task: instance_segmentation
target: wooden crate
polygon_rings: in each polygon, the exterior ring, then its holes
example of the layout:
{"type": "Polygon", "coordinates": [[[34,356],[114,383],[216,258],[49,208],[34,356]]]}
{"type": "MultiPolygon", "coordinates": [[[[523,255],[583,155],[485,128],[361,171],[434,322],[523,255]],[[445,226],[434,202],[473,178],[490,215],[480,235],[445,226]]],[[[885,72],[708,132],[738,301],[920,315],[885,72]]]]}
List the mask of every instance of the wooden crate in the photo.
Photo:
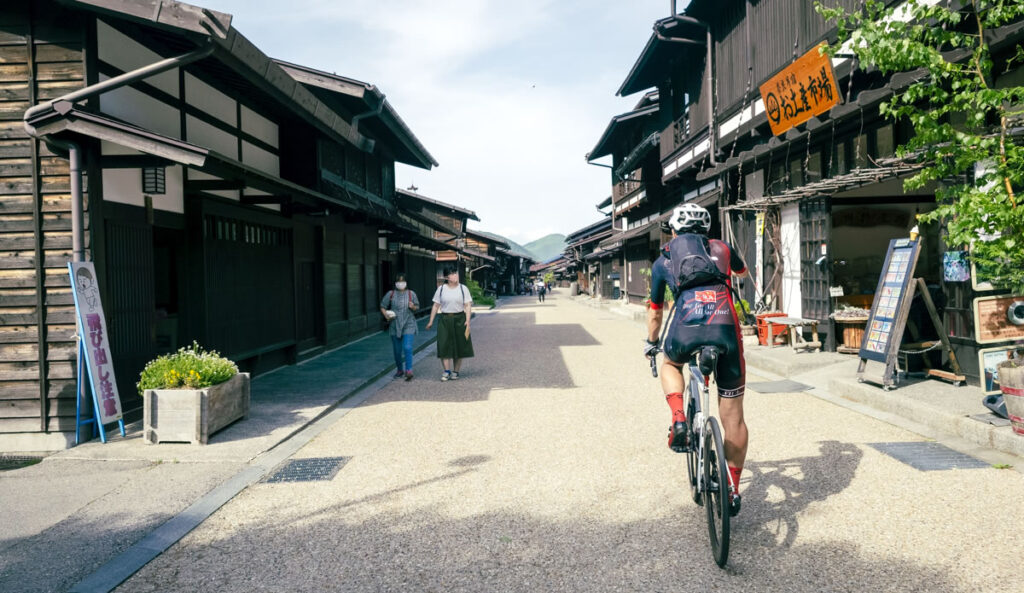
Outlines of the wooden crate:
{"type": "Polygon", "coordinates": [[[153,444],[163,442],[187,442],[195,444],[207,444],[210,435],[239,419],[245,418],[248,414],[250,402],[250,377],[248,373],[238,373],[229,381],[200,390],[174,389],[147,390],[144,395],[144,439],[146,443],[153,444]]]}

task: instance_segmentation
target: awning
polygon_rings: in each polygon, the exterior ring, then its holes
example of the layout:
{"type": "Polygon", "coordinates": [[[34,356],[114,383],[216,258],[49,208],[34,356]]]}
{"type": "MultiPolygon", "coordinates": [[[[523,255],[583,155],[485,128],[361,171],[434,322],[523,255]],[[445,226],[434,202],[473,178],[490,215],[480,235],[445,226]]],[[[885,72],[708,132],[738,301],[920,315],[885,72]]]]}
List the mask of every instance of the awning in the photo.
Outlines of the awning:
{"type": "Polygon", "coordinates": [[[567,245],[566,248],[569,249],[602,240],[612,235],[613,232],[610,228],[574,242],[567,245]]]}
{"type": "Polygon", "coordinates": [[[925,167],[924,163],[909,163],[897,158],[878,160],[881,166],[867,169],[857,169],[845,174],[806,184],[802,186],[776,195],[766,196],[756,200],[744,201],[722,208],[723,211],[742,210],[763,210],[770,207],[798,201],[804,198],[831,195],[854,188],[916,173],[925,167]]]}
{"type": "Polygon", "coordinates": [[[612,117],[592,151],[586,155],[588,162],[612,154],[615,150],[616,146],[625,142],[630,135],[650,118],[656,116],[659,110],[659,106],[655,104],[647,106],[616,116],[612,117]]]}

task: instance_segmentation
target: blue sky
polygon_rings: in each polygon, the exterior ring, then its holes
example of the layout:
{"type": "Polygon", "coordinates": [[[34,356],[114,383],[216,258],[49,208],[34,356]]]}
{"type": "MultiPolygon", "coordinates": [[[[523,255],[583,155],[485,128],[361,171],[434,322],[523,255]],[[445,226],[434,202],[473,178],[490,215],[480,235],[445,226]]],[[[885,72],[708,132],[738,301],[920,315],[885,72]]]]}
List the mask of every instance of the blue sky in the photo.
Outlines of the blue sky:
{"type": "Polygon", "coordinates": [[[376,84],[441,166],[430,171],[399,165],[395,174],[398,188],[415,184],[422,195],[475,210],[482,220],[470,227],[497,233],[523,243],[551,233],[567,234],[601,218],[594,205],[610,194],[610,171],[584,162],[611,117],[630,110],[641,95],[622,98],[614,95],[651,34],[652,22],[669,14],[669,2],[662,0],[621,1],[545,0],[435,0],[430,2],[395,0],[195,0],[198,4],[234,15],[233,25],[268,55],[376,84]]]}

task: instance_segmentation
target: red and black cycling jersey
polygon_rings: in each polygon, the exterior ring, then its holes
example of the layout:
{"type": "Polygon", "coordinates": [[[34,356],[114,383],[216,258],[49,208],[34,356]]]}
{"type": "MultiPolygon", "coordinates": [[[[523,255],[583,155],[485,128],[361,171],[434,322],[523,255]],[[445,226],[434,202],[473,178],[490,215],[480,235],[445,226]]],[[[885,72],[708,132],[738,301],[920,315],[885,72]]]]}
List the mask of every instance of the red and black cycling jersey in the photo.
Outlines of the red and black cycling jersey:
{"type": "Polygon", "coordinates": [[[680,290],[678,278],[672,277],[668,256],[671,251],[666,247],[652,268],[651,309],[663,308],[666,286],[671,290],[676,301],[675,311],[666,330],[663,349],[668,360],[679,365],[687,361],[695,350],[703,346],[717,346],[720,350],[715,373],[719,397],[731,398],[742,396],[745,391],[745,366],[741,333],[733,304],[730,273],[742,274],[746,272],[746,265],[727,243],[712,239],[708,243],[708,253],[726,278],[721,283],[680,290]]]}
{"type": "Polygon", "coordinates": [[[681,291],[678,288],[678,278],[673,277],[668,257],[669,251],[668,245],[663,247],[663,253],[653,265],[650,300],[652,309],[661,309],[664,303],[665,290],[668,286],[677,302],[677,316],[682,308],[684,322],[691,323],[702,322],[706,324],[735,323],[732,304],[730,272],[743,275],[746,271],[746,265],[734,250],[725,242],[714,239],[708,239],[708,252],[722,274],[727,278],[724,283],[689,288],[681,291]]]}

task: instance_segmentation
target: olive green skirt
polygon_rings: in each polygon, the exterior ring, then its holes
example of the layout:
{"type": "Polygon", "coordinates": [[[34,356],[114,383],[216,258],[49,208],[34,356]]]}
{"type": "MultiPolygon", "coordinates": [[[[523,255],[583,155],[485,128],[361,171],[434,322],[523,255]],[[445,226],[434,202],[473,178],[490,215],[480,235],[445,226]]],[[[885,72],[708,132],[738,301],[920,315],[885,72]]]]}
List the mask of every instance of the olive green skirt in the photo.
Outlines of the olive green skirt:
{"type": "Polygon", "coordinates": [[[466,316],[464,312],[454,314],[441,314],[438,324],[437,335],[437,357],[443,359],[453,359],[472,358],[474,354],[471,335],[468,340],[465,335],[466,323],[466,316]]]}

